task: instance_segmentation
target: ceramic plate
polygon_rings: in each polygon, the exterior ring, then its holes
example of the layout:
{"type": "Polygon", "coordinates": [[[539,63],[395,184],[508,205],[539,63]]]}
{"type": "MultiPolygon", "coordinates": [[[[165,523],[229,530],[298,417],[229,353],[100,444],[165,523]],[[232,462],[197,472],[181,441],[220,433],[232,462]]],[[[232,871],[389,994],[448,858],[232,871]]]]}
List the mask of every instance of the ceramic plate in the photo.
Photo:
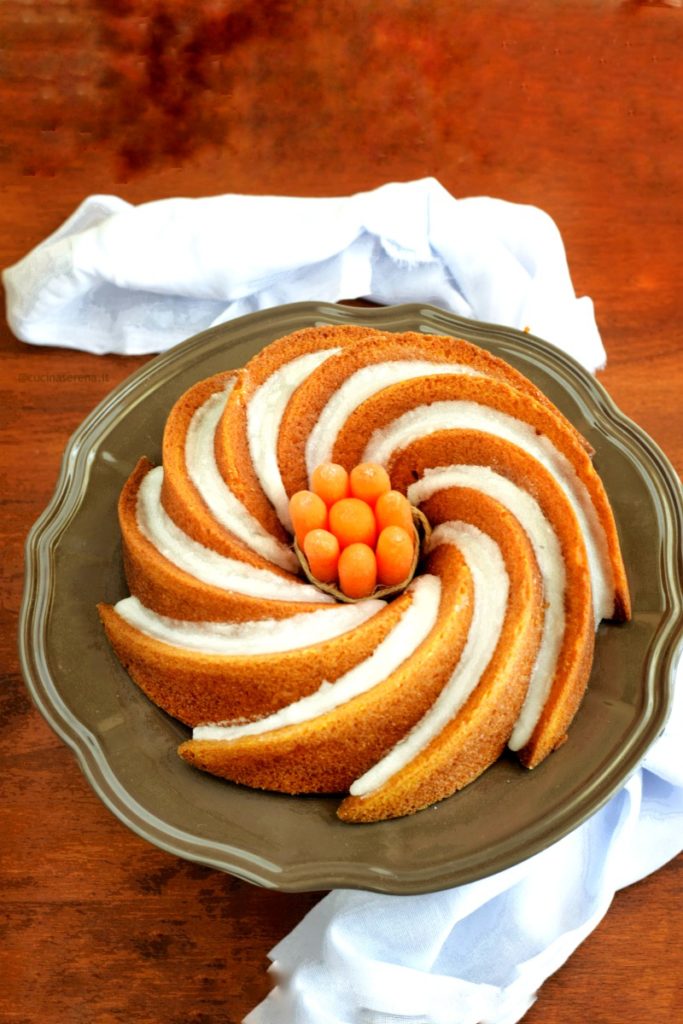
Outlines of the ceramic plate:
{"type": "Polygon", "coordinates": [[[145,365],[100,404],[75,433],[66,450],[56,493],[28,537],[26,583],[20,626],[21,657],[27,685],[42,714],[75,753],[88,780],[108,807],[134,831],[167,851],[272,888],[297,891],[349,887],[404,894],[431,891],[471,881],[513,865],[553,843],[597,810],[625,781],[664,726],[669,706],[673,667],[681,634],[681,501],[677,477],[656,445],[615,407],[601,386],[571,359],[540,339],[506,328],[476,323],[421,305],[366,309],[316,303],[299,303],[250,315],[204,332],[145,365]],[[269,341],[302,327],[325,323],[363,323],[379,329],[449,334],[472,340],[510,362],[541,387],[595,446],[595,464],[613,503],[633,598],[634,620],[625,626],[600,626],[592,678],[567,743],[531,774],[506,755],[463,792],[413,817],[369,825],[345,825],[334,816],[338,798],[292,797],[251,791],[193,770],[176,756],[176,748],[189,731],[151,704],[125,674],[107,645],[94,607],[98,601],[114,603],[126,594],[116,513],[118,492],[141,454],[159,462],[163,425],[173,402],[195,381],[225,369],[240,366],[269,341]]]}

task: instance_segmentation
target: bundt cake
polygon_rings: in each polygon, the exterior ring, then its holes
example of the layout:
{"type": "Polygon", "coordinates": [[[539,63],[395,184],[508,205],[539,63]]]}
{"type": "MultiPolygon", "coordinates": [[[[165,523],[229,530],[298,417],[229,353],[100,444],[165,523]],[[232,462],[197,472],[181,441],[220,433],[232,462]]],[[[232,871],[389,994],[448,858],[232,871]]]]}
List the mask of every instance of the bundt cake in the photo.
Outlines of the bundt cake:
{"type": "Polygon", "coordinates": [[[130,597],[98,609],[111,647],[130,676],[153,702],[194,730],[178,753],[189,764],[236,783],[287,793],[346,793],[337,813],[345,822],[375,821],[415,813],[471,783],[509,747],[526,768],[534,768],[564,742],[590,676],[596,626],[604,619],[622,621],[630,617],[629,591],[613,514],[584,437],[532,383],[503,361],[471,343],[449,337],[377,331],[364,326],[324,326],[300,330],[268,345],[241,370],[216,374],[190,388],[168,413],[160,468],[141,458],[118,500],[124,564],[130,597]],[[304,578],[292,538],[289,498],[308,485],[316,467],[331,461],[350,471],[361,462],[378,463],[430,525],[414,579],[399,594],[342,603],[304,578]]]}

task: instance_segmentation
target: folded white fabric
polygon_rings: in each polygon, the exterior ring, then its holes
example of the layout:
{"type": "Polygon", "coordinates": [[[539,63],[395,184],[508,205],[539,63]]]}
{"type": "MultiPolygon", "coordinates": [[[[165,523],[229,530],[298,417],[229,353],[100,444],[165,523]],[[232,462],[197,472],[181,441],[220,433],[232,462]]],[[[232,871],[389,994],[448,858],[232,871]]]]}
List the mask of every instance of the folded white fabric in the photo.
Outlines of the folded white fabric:
{"type": "MultiPolygon", "coordinates": [[[[590,299],[575,297],[560,235],[552,220],[539,209],[488,198],[455,199],[431,178],[333,200],[234,196],[164,200],[135,207],[113,196],[90,196],[60,229],[4,274],[9,324],[17,336],[29,342],[102,352],[139,353],[161,350],[209,326],[255,310],[294,301],[366,297],[382,303],[429,302],[473,318],[531,330],[569,352],[591,371],[605,364],[590,299]]],[[[272,953],[278,986],[246,1019],[253,1024],[512,1024],[523,1016],[545,978],[559,967],[604,915],[615,891],[653,871],[683,847],[683,688],[683,677],[668,728],[623,790],[590,820],[548,850],[496,876],[432,896],[398,897],[343,891],[330,893],[272,953]]]]}
{"type": "Polygon", "coordinates": [[[615,892],[659,868],[683,848],[683,761],[679,755],[683,731],[683,672],[679,672],[677,694],[667,727],[638,770],[616,796],[587,822],[551,847],[519,865],[491,877],[444,892],[411,897],[339,891],[328,894],[270,954],[277,985],[264,1002],[247,1016],[244,1024],[514,1024],[526,1014],[545,978],[558,969],[604,916],[615,892]]]}
{"type": "Polygon", "coordinates": [[[455,199],[433,178],[393,184],[348,197],[316,199],[227,195],[195,199],[166,199],[135,207],[114,196],[90,196],[55,233],[4,273],[9,325],[18,337],[28,342],[94,351],[138,354],[163,350],[205,328],[243,314],[289,302],[365,297],[386,305],[401,302],[429,302],[468,317],[528,329],[571,353],[591,371],[603,365],[605,356],[589,299],[575,297],[560,233],[552,220],[541,210],[490,198],[455,199]]]}

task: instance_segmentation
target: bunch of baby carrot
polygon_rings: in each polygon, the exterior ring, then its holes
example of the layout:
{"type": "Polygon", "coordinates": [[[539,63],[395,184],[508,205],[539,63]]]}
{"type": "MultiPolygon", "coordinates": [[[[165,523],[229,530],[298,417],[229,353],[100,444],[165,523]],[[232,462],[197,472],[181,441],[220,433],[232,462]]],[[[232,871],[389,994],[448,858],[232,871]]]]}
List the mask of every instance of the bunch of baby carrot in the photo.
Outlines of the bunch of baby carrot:
{"type": "Polygon", "coordinates": [[[369,596],[377,586],[395,586],[405,582],[410,573],[414,557],[415,537],[411,507],[406,497],[391,488],[389,476],[383,467],[374,463],[361,463],[348,472],[340,464],[326,463],[316,467],[311,477],[311,489],[298,491],[290,499],[289,510],[298,546],[305,554],[311,573],[319,582],[335,584],[347,597],[356,599],[369,596]]]}

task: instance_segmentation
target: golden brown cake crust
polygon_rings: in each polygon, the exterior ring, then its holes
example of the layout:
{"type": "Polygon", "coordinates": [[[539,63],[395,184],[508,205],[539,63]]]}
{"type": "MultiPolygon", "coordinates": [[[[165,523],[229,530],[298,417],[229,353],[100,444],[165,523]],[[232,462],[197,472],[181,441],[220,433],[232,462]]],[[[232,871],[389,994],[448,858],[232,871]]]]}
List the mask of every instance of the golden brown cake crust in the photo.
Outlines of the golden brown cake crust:
{"type": "Polygon", "coordinates": [[[126,671],[152,701],[168,713],[189,725],[230,720],[249,720],[266,715],[314,691],[325,681],[333,681],[370,655],[391,629],[411,600],[407,593],[353,630],[327,641],[290,651],[270,654],[234,656],[205,654],[158,641],[130,625],[109,605],[99,605],[98,610],[110,643],[126,671]]]}
{"type": "MultiPolygon", "coordinates": [[[[292,541],[259,482],[249,450],[248,407],[260,387],[281,368],[305,354],[337,349],[295,390],[285,409],[275,451],[286,494],[308,486],[305,445],[329,398],[358,370],[398,360],[459,364],[471,372],[429,374],[385,387],[350,413],[333,445],[331,459],[350,469],[363,459],[370,436],[409,410],[435,402],[470,401],[508,414],[547,438],[568,461],[585,487],[605,533],[614,581],[614,618],[630,617],[630,597],[614,519],[604,488],[590,461],[591,446],[531,381],[483,348],[450,336],[387,332],[356,324],[308,327],[270,343],[241,370],[219,373],[186,390],[168,415],[163,441],[162,508],[187,536],[210,550],[297,582],[285,569],[292,541]],[[255,537],[262,528],[282,545],[275,566],[217,520],[191,480],[185,462],[186,434],[196,410],[220,391],[229,393],[213,439],[216,465],[227,486],[251,517],[255,537]]],[[[436,624],[423,642],[384,680],[333,710],[302,723],[230,740],[187,740],[179,749],[180,756],[196,767],[242,784],[289,793],[344,791],[406,736],[433,704],[452,675],[465,648],[475,600],[473,579],[463,556],[451,542],[435,547],[417,571],[437,574],[442,586],[436,624]]],[[[338,813],[344,821],[372,821],[415,813],[467,785],[501,754],[518,718],[543,633],[543,590],[538,566],[524,526],[503,505],[471,486],[438,490],[421,504],[433,527],[453,520],[473,524],[498,542],[510,577],[510,591],[501,637],[477,687],[447,725],[405,766],[369,796],[345,798],[338,813]]],[[[388,635],[412,600],[411,592],[398,597],[368,621],[338,637],[293,651],[243,656],[211,655],[152,639],[108,605],[98,606],[106,634],[123,667],[151,700],[187,725],[248,722],[277,712],[363,664],[388,635]]],[[[533,768],[564,741],[589,677],[595,638],[586,547],[573,509],[556,479],[522,448],[482,431],[452,429],[435,432],[392,454],[388,465],[393,487],[404,492],[431,467],[481,464],[505,476],[534,496],[559,541],[566,571],[565,630],[550,693],[530,740],[518,754],[523,764],[533,768]]],[[[249,622],[331,610],[335,605],[254,598],[202,583],[170,561],[146,537],[137,515],[139,489],[152,464],[142,458],[124,487],[119,504],[125,573],[132,594],[150,609],[169,618],[197,622],[249,622]]]]}
{"type": "Polygon", "coordinates": [[[118,510],[123,548],[124,567],[129,590],[147,607],[160,614],[173,618],[194,621],[251,621],[266,618],[281,619],[299,613],[331,608],[335,605],[316,602],[269,600],[225,590],[198,580],[165,558],[142,533],[138,525],[136,512],[139,488],[146,475],[153,467],[149,460],[141,458],[125,484],[119,499],[118,510]]]}
{"type": "MultiPolygon", "coordinates": [[[[180,528],[194,540],[228,557],[238,559],[287,577],[290,575],[255,552],[219,523],[213,516],[189,477],[185,462],[185,439],[193,415],[212,395],[225,389],[236,373],[232,372],[220,373],[199,382],[183,394],[173,407],[168,417],[164,431],[162,453],[164,476],[162,491],[162,503],[166,512],[180,528]]],[[[286,542],[290,539],[283,530],[281,539],[286,542]]]]}
{"type": "Polygon", "coordinates": [[[613,513],[603,485],[589,457],[572,432],[566,430],[563,419],[546,406],[523,394],[503,382],[462,375],[435,375],[389,386],[364,402],[349,416],[338,436],[333,452],[333,460],[352,466],[362,459],[367,443],[375,430],[386,427],[406,412],[417,407],[443,401],[470,401],[505,413],[531,426],[540,434],[545,436],[568,460],[587,490],[605,534],[614,581],[614,620],[619,621],[630,619],[630,595],[613,513]]]}
{"type": "Polygon", "coordinates": [[[290,793],[342,791],[402,737],[431,705],[456,665],[465,642],[472,614],[472,587],[470,575],[459,552],[437,551],[427,567],[442,579],[442,591],[436,624],[428,636],[397,670],[369,690],[329,712],[303,723],[231,741],[190,740],[179,748],[179,754],[196,767],[250,786],[290,793]]]}
{"type": "MultiPolygon", "coordinates": [[[[565,630],[551,689],[542,714],[529,741],[519,753],[520,760],[529,768],[535,767],[553,750],[562,744],[586,689],[592,663],[595,638],[590,576],[585,546],[576,517],[562,490],[548,471],[521,448],[496,436],[475,431],[441,431],[415,441],[394,455],[389,467],[393,487],[404,491],[429,468],[461,464],[485,466],[506,477],[534,497],[558,538],[566,571],[565,608],[565,630]]],[[[434,517],[435,505],[423,506],[423,511],[434,517]]]]}
{"type": "Polygon", "coordinates": [[[464,521],[476,526],[495,540],[503,555],[510,582],[508,605],[499,640],[494,653],[477,686],[463,707],[427,746],[383,785],[366,796],[348,796],[340,806],[337,814],[345,821],[368,822],[412,814],[448,796],[472,782],[501,755],[520,711],[540,641],[543,616],[543,595],[540,577],[530,542],[514,516],[494,499],[468,488],[451,488],[436,493],[427,503],[435,522],[464,521]]]}
{"type": "Polygon", "coordinates": [[[275,372],[281,367],[305,354],[348,345],[379,333],[369,328],[353,325],[328,325],[303,329],[272,343],[255,356],[238,375],[236,383],[230,395],[216,433],[215,454],[220,471],[232,491],[253,516],[268,530],[276,536],[281,536],[284,532],[273,507],[263,490],[253,466],[249,447],[247,423],[247,407],[256,390],[275,372]]]}
{"type": "MultiPolygon", "coordinates": [[[[470,342],[446,336],[428,335],[412,332],[394,334],[386,333],[373,338],[371,347],[362,343],[349,346],[343,353],[328,360],[308,377],[307,381],[295,392],[284,414],[278,444],[278,461],[285,489],[289,495],[308,486],[305,459],[306,441],[328,400],[354,372],[367,366],[402,360],[464,365],[487,379],[506,382],[523,396],[532,398],[549,409],[554,408],[547,398],[525,377],[502,360],[470,342]]],[[[574,427],[555,410],[555,415],[561,418],[566,430],[590,452],[591,448],[574,427]]],[[[355,462],[348,459],[343,464],[355,464],[361,459],[357,456],[355,462]]]]}

